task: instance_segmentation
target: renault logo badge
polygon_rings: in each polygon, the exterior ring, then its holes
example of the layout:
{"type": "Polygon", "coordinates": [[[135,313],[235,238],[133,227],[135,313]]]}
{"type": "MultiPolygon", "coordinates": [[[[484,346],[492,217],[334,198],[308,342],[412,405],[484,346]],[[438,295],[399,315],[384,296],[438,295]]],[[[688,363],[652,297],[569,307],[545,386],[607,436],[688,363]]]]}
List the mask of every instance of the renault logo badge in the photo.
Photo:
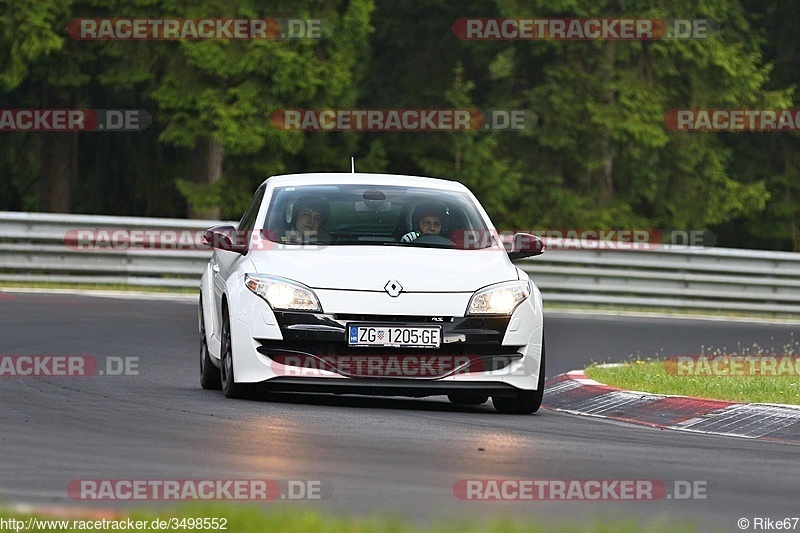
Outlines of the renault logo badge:
{"type": "Polygon", "coordinates": [[[402,285],[398,281],[394,280],[389,280],[383,289],[392,297],[396,297],[400,295],[403,290],[402,285]]]}

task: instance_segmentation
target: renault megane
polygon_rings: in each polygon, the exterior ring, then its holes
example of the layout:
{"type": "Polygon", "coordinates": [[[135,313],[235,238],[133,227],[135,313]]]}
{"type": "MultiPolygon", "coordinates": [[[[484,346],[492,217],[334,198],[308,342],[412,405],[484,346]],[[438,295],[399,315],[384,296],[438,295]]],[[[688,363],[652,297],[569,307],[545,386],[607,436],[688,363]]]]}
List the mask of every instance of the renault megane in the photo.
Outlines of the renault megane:
{"type": "Polygon", "coordinates": [[[254,391],[300,391],[416,397],[446,395],[453,403],[475,405],[491,400],[500,413],[534,413],[540,406],[543,393],[545,357],[542,302],[538,288],[512,260],[542,254],[542,241],[534,235],[519,233],[504,241],[475,197],[463,184],[432,178],[393,175],[320,173],[277,176],[267,179],[259,188],[237,226],[216,226],[206,231],[203,240],[215,250],[202,276],[199,313],[201,386],[207,389],[221,389],[227,398],[247,397],[254,391]]]}

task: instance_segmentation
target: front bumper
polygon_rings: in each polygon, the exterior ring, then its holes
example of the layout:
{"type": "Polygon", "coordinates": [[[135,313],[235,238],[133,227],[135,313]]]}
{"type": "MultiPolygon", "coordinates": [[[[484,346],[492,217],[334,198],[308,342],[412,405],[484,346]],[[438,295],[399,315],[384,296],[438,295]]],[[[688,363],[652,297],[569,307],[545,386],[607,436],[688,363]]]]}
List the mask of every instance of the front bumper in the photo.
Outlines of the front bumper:
{"type": "Polygon", "coordinates": [[[523,356],[518,351],[523,347],[502,345],[502,341],[509,324],[509,316],[487,317],[430,317],[340,314],[330,315],[305,313],[277,312],[275,316],[283,335],[283,340],[256,339],[258,352],[275,363],[293,368],[285,369],[293,375],[302,375],[297,369],[303,369],[306,376],[312,370],[332,372],[348,378],[392,378],[437,379],[457,374],[500,370],[523,356]],[[436,325],[442,328],[442,340],[440,348],[350,347],[347,342],[347,324],[407,326],[436,325]]]}
{"type": "Polygon", "coordinates": [[[536,390],[541,357],[542,315],[534,300],[523,302],[511,316],[461,317],[457,316],[381,315],[340,313],[274,312],[258,297],[245,295],[247,312],[230,317],[236,382],[261,383],[270,390],[286,390],[410,396],[418,397],[441,394],[481,393],[499,396],[511,396],[519,390],[536,390]],[[442,340],[440,349],[410,348],[375,348],[349,347],[347,343],[347,325],[441,325],[442,340]]]}
{"type": "Polygon", "coordinates": [[[315,378],[293,377],[277,377],[260,384],[261,391],[270,392],[296,392],[350,394],[381,396],[390,396],[423,397],[441,395],[486,395],[494,397],[514,397],[518,392],[519,388],[507,383],[491,383],[464,381],[419,381],[388,379],[375,379],[363,378],[355,380],[351,379],[332,379],[321,381],[315,378]]]}

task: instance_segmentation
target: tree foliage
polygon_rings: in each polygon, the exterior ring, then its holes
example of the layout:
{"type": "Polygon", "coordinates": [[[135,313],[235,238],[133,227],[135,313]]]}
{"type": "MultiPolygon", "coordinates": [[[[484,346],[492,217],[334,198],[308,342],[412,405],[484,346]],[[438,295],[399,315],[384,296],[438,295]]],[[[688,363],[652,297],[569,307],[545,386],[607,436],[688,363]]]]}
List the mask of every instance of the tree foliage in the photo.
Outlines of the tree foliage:
{"type": "Polygon", "coordinates": [[[0,90],[5,108],[140,108],[154,116],[152,127],[140,133],[3,133],[0,145],[0,209],[65,211],[133,215],[238,217],[258,183],[270,175],[289,172],[348,171],[352,155],[359,171],[424,174],[462,181],[481,199],[498,227],[531,229],[547,227],[713,229],[723,245],[800,250],[800,133],[733,133],[673,132],[665,128],[664,115],[669,108],[786,109],[799,107],[795,89],[800,72],[800,30],[790,22],[800,15],[800,4],[793,0],[468,0],[461,2],[404,0],[376,3],[372,0],[280,0],[264,3],[248,0],[38,0],[34,2],[0,0],[0,90]],[[298,132],[275,129],[269,119],[277,109],[526,109],[537,121],[521,132],[298,132]],[[706,39],[639,41],[469,41],[457,39],[450,27],[461,17],[711,19],[715,28],[706,39]],[[82,17],[151,18],[293,18],[326,20],[322,40],[75,41],[63,30],[70,19],[82,17]]]}

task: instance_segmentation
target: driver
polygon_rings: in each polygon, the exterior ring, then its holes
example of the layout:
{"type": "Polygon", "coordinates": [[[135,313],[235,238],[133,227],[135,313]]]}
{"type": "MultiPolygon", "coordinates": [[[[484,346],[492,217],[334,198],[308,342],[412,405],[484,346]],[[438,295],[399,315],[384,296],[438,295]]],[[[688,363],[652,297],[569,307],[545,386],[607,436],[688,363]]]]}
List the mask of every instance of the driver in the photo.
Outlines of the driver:
{"type": "Polygon", "coordinates": [[[292,220],[290,225],[290,229],[287,233],[287,241],[293,243],[330,243],[330,235],[322,228],[330,213],[330,206],[326,199],[313,196],[303,196],[296,201],[292,210],[292,220]]]}
{"type": "Polygon", "coordinates": [[[401,242],[410,242],[416,239],[422,235],[440,235],[444,224],[449,213],[447,208],[442,204],[434,202],[424,202],[417,205],[414,210],[412,218],[414,230],[407,233],[401,237],[401,242]]]}

